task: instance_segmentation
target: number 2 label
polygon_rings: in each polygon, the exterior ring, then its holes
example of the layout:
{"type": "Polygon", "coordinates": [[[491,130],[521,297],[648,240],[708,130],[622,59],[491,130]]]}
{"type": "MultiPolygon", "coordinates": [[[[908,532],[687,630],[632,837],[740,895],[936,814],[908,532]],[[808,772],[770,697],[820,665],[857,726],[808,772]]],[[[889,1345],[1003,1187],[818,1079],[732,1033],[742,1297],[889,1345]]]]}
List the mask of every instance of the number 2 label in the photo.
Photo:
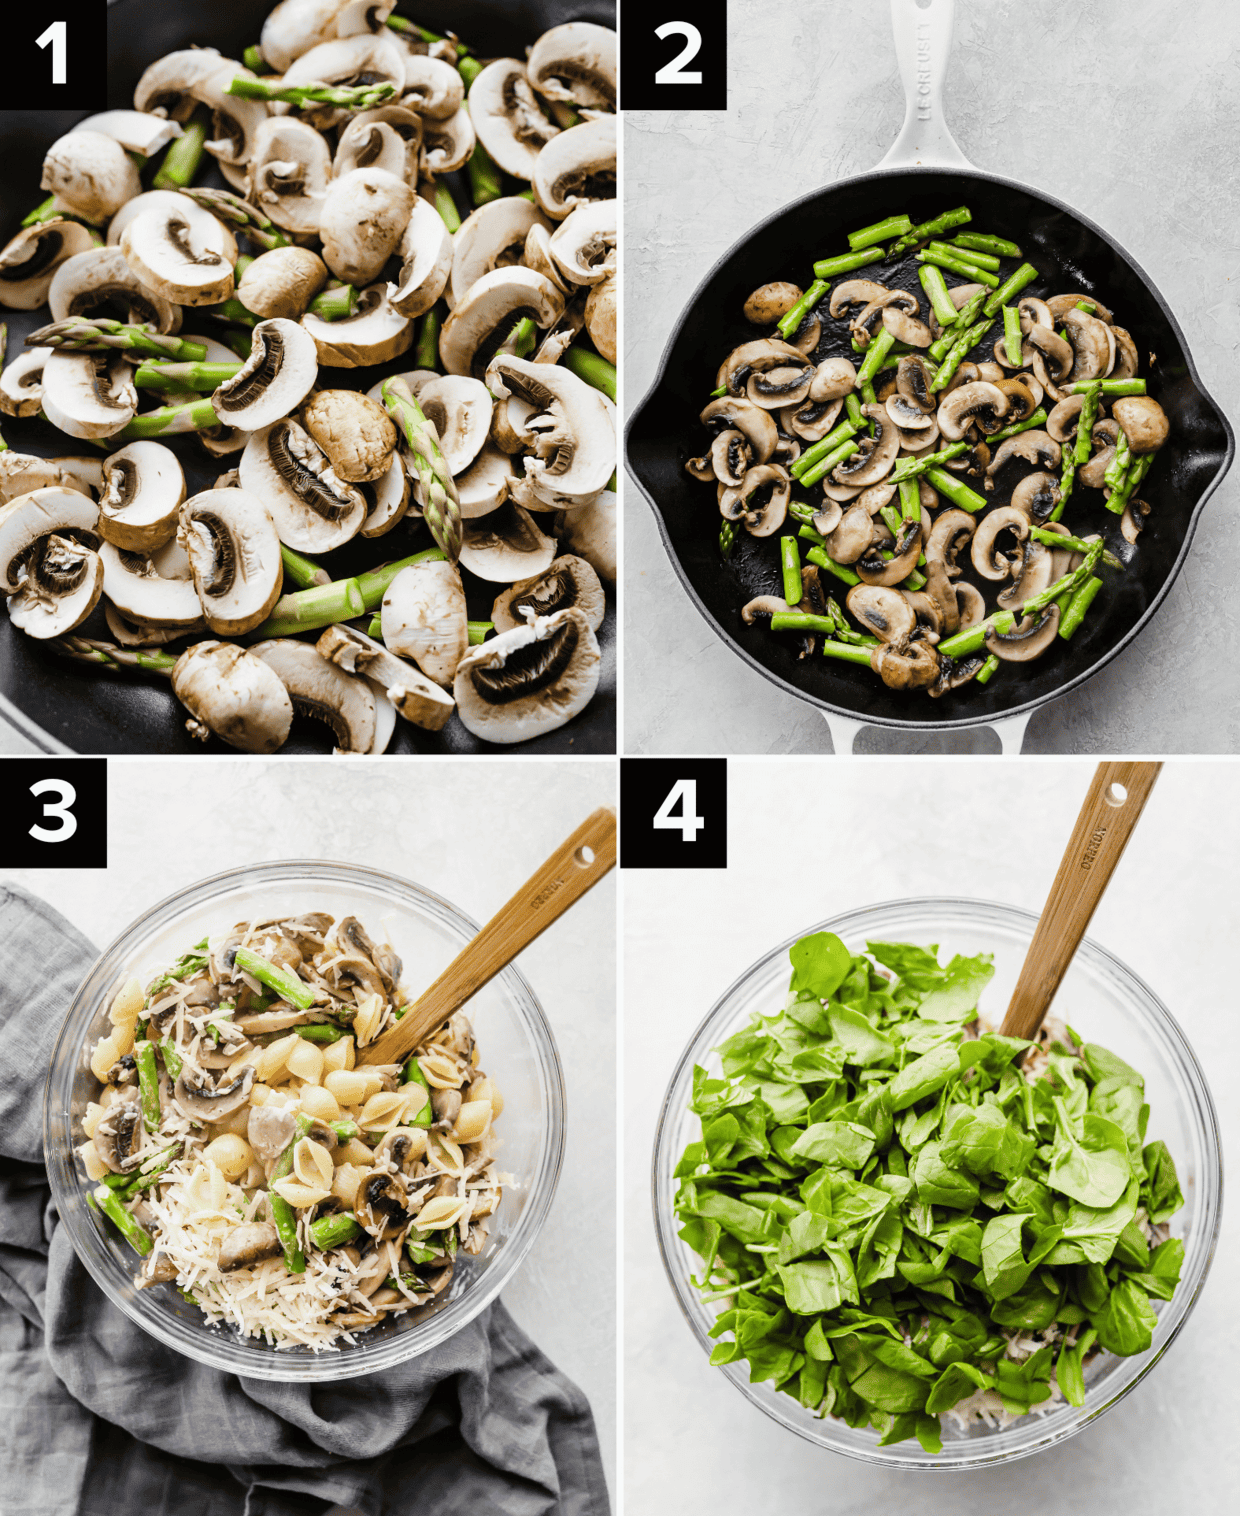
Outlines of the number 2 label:
{"type": "Polygon", "coordinates": [[[685,71],[683,66],[693,60],[701,50],[702,40],[700,29],[691,23],[682,21],[672,21],[655,28],[655,34],[661,41],[672,35],[684,38],[685,46],[679,54],[655,73],[654,79],[656,84],[684,84],[697,85],[702,83],[702,74],[700,70],[685,71]]]}
{"type": "Polygon", "coordinates": [[[677,780],[655,814],[653,825],[656,830],[680,830],[683,842],[693,842],[697,840],[697,834],[706,824],[704,819],[697,814],[697,782],[692,779],[677,780]],[[674,808],[678,803],[681,807],[680,816],[674,815],[674,808]]]}

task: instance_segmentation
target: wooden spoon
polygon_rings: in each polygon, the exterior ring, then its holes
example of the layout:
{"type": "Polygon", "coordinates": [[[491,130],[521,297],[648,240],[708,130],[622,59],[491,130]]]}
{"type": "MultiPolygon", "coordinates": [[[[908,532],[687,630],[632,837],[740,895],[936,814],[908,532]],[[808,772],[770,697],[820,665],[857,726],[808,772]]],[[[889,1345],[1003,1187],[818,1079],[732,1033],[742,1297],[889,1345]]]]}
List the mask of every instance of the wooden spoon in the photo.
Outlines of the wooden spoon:
{"type": "Polygon", "coordinates": [[[1099,763],[1044,907],[1001,1028],[1004,1035],[1034,1040],[1059,986],[1142,813],[1163,764],[1151,762],[1124,761],[1099,763]]]}
{"type": "Polygon", "coordinates": [[[615,866],[616,858],[616,810],[607,807],[596,810],[572,833],[479,932],[390,1030],[358,1053],[357,1064],[399,1063],[615,866]]]}

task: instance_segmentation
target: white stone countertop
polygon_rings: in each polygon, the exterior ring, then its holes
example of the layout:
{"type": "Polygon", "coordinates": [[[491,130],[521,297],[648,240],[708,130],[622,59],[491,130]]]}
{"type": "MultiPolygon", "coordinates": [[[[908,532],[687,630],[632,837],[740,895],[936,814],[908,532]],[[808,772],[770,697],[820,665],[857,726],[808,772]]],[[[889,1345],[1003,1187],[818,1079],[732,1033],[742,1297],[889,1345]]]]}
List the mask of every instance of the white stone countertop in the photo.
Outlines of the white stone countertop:
{"type": "MultiPolygon", "coordinates": [[[[1052,0],[956,0],[954,45],[945,90],[945,117],[965,156],[979,168],[1046,189],[1095,220],[1135,256],[1176,313],[1207,389],[1231,417],[1240,412],[1240,309],[1234,280],[1240,267],[1240,187],[1226,147],[1235,135],[1240,9],[1229,0],[1202,0],[1179,10],[1159,0],[1068,5],[1052,0]]],[[[729,0],[729,111],[629,113],[624,130],[624,404],[630,414],[648,389],[672,326],[708,269],[751,225],[818,186],[874,168],[897,136],[905,111],[886,4],[828,5],[819,0],[729,0]]],[[[1217,670],[1193,629],[1209,623],[1227,643],[1240,634],[1240,602],[1231,585],[1240,547],[1240,477],[1234,467],[1203,513],[1189,560],[1161,610],[1135,643],[1084,687],[1033,713],[1025,736],[1026,753],[1222,753],[1240,749],[1240,703],[1218,697],[1217,670]]],[[[647,501],[625,477],[625,751],[636,753],[830,753],[830,736],[818,709],[777,689],[724,645],[692,604],[669,564],[647,501]]],[[[871,728],[858,738],[857,752],[997,752],[994,733],[906,734],[871,728]]]]}
{"type": "MultiPolygon", "coordinates": [[[[319,857],[389,870],[435,890],[480,922],[488,919],[592,809],[616,802],[613,762],[375,760],[359,765],[344,760],[283,759],[271,760],[112,761],[109,766],[110,868],[106,871],[0,870],[0,878],[17,882],[47,900],[102,948],[148,906],[196,880],[243,864],[293,857],[319,857]]],[[[558,1366],[585,1391],[594,1409],[610,1486],[615,1475],[615,875],[601,882],[516,960],[552,1024],[565,1074],[568,1110],[565,1160],[555,1201],[534,1249],[502,1297],[517,1321],[558,1366]]]]}
{"type": "MultiPolygon", "coordinates": [[[[625,873],[625,1378],[627,1516],[794,1514],[801,1516],[862,1516],[906,1509],[920,1516],[1022,1516],[1028,1512],[1096,1512],[1103,1516],[1217,1515],[1234,1505],[1240,1323],[1234,1304],[1240,1284],[1240,1217],[1225,1204],[1213,1268],[1192,1314],[1164,1358],[1118,1407],[1058,1448],[998,1468],[929,1477],[877,1468],[818,1449],[768,1419],[708,1362],[677,1306],[657,1250],[650,1211],[650,1154],[660,1103],[680,1053],[717,997],[753,962],[800,928],[867,903],[921,895],[972,896],[1039,911],[1093,770],[1083,762],[965,763],[930,759],[835,766],[829,773],[811,760],[730,762],[731,824],[728,870],[625,873]],[[918,803],[914,845],[898,819],[909,795],[918,803]],[[864,823],[865,847],[847,844],[864,823]],[[790,845],[799,860],[774,861],[790,845]]],[[[1234,946],[1240,938],[1234,764],[1185,761],[1166,766],[1088,933],[1148,984],[1176,1016],[1207,1074],[1222,1127],[1224,1170],[1240,1161],[1240,1119],[1234,1094],[1240,1067],[1234,946]]]]}

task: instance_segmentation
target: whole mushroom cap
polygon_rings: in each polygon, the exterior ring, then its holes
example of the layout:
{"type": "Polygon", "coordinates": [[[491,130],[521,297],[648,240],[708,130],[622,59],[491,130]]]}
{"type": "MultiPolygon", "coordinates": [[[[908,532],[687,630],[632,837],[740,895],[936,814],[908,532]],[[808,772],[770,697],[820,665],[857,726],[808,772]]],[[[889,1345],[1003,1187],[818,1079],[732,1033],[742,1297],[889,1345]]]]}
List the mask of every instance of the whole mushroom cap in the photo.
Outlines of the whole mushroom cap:
{"type": "Polygon", "coordinates": [[[328,270],[322,259],[310,249],[294,246],[273,249],[257,257],[245,270],[236,288],[236,296],[248,310],[261,317],[299,319],[328,279],[328,270]]]}
{"type": "Polygon", "coordinates": [[[250,752],[265,753],[275,752],[287,739],[293,715],[292,701],[278,675],[258,658],[236,644],[210,641],[191,646],[179,659],[172,675],[173,691],[191,713],[187,726],[191,733],[205,741],[213,731],[231,746],[250,752]]]}
{"type": "Polygon", "coordinates": [[[395,425],[382,406],[362,393],[350,390],[324,390],[313,394],[303,408],[304,427],[329,459],[337,475],[348,482],[364,482],[377,479],[387,471],[398,440],[395,425]]]}
{"type": "Polygon", "coordinates": [[[1148,396],[1130,396],[1117,399],[1113,407],[1113,416],[1128,438],[1131,450],[1134,454],[1152,453],[1162,447],[1169,434],[1169,421],[1159,402],[1148,396]]]}
{"type": "Polygon", "coordinates": [[[41,187],[53,193],[68,208],[97,226],[108,220],[126,202],[141,193],[141,182],[135,165],[119,142],[103,132],[81,130],[69,133],[52,144],[44,159],[41,187]]]}

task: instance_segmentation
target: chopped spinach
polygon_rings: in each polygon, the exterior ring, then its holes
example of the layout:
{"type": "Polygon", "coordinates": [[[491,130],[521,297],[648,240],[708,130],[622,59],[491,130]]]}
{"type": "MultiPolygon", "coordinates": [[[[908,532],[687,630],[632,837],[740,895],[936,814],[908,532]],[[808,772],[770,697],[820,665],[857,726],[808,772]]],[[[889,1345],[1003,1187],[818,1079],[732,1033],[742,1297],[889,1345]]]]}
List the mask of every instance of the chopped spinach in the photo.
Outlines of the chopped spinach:
{"type": "Polygon", "coordinates": [[[929,1453],[941,1451],[940,1415],[981,1390],[994,1392],[1008,1411],[1019,1415],[1050,1399],[1052,1374],[1071,1405],[1084,1404],[1084,1359],[1099,1348],[1125,1356],[1149,1350],[1157,1318],[1150,1299],[1170,1300],[1180,1277],[1184,1244],[1172,1238],[1151,1249],[1139,1221],[1165,1222],[1183,1203],[1172,1157],[1163,1142],[1144,1143],[1149,1115],[1142,1076],[1109,1050],[1076,1038],[1050,1044],[1044,1078],[1026,1079],[1018,1064],[1032,1043],[984,1031],[977,1019],[979,999],[994,974],[988,954],[939,964],[936,947],[874,942],[854,956],[838,937],[824,931],[792,946],[790,996],[782,1014],[754,1019],[719,1048],[724,1078],[695,1068],[691,1104],[703,1131],[677,1164],[679,1234],[703,1262],[694,1286],[723,1307],[714,1324],[712,1364],[747,1363],[752,1382],[769,1381],[817,1414],[877,1429],[884,1445],[915,1437],[929,1453]],[[1011,1344],[1047,1332],[1051,1342],[1011,1344]]]}

